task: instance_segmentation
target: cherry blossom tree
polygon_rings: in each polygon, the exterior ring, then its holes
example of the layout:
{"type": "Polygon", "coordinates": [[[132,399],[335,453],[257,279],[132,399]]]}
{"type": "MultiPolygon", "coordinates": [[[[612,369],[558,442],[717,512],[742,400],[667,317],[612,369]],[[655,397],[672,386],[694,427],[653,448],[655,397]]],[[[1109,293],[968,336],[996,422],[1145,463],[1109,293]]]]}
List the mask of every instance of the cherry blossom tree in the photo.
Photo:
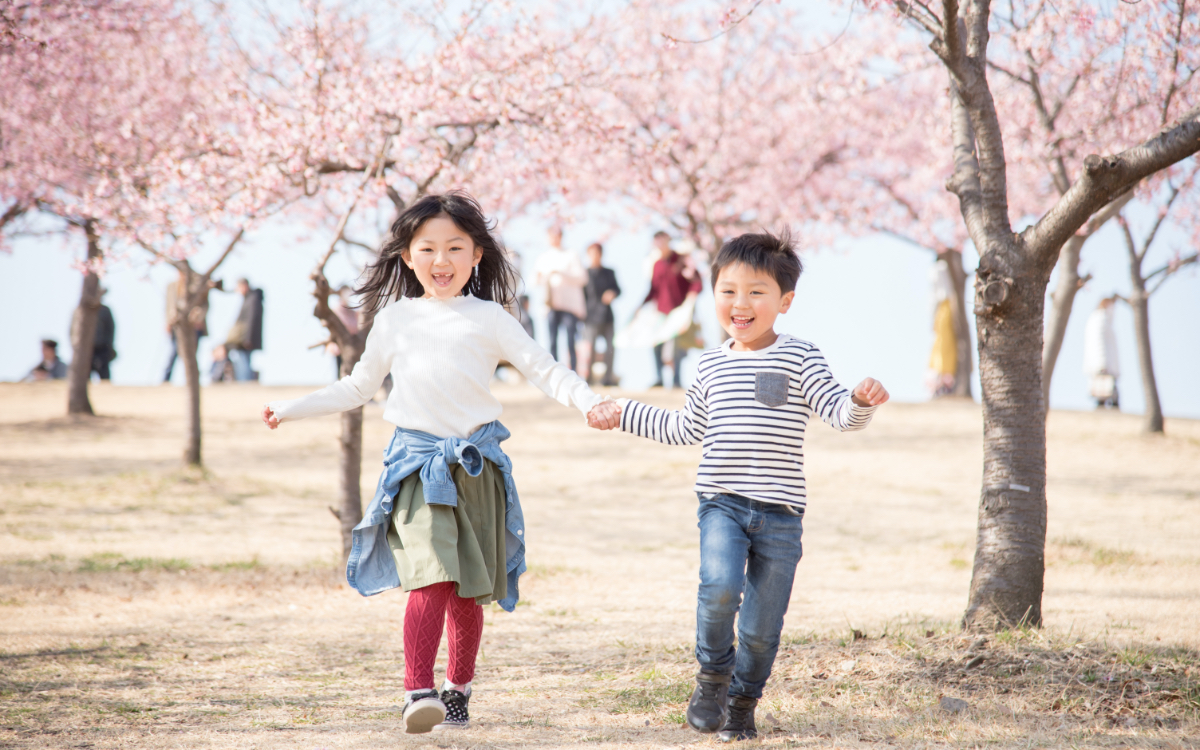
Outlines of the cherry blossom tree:
{"type": "MultiPolygon", "coordinates": [[[[942,147],[953,157],[953,171],[946,187],[957,197],[965,227],[981,256],[975,284],[975,307],[984,416],[984,479],[981,494],[976,555],[965,626],[983,630],[1041,622],[1046,520],[1045,403],[1042,391],[1041,351],[1046,285],[1063,246],[1097,213],[1145,179],[1193,156],[1200,147],[1200,111],[1186,94],[1171,99],[1165,113],[1166,126],[1131,124],[1122,143],[1106,156],[1096,155],[1094,141],[1085,131],[1079,139],[1080,167],[1067,189],[1022,232],[1013,230],[1009,184],[1010,164],[1003,131],[1002,111],[989,79],[991,49],[1003,50],[1005,37],[987,0],[944,0],[939,7],[921,0],[884,3],[929,38],[931,50],[949,75],[951,140],[942,147]]],[[[1059,15],[1059,3],[1014,3],[1005,11],[1031,18],[1038,14],[1057,15],[1056,24],[1072,27],[1079,38],[1089,38],[1104,24],[1089,14],[1059,15]]],[[[1194,35],[1197,17],[1176,4],[1185,38],[1194,35]]],[[[1146,30],[1150,50],[1163,43],[1171,27],[1155,26],[1146,30]]],[[[1105,94],[1137,96],[1154,80],[1141,80],[1105,94]]]]}
{"type": "Polygon", "coordinates": [[[580,169],[562,168],[574,175],[571,199],[578,201],[611,194],[615,187],[667,221],[699,247],[715,253],[725,236],[754,227],[810,223],[836,186],[823,176],[842,159],[850,145],[839,129],[828,125],[847,113],[870,85],[859,73],[865,56],[872,53],[864,46],[847,44],[834,59],[820,64],[808,53],[814,45],[797,31],[795,20],[783,11],[765,13],[754,23],[731,27],[713,39],[699,40],[708,19],[682,4],[637,4],[622,12],[608,37],[609,74],[589,102],[595,146],[582,139],[575,145],[584,151],[573,159],[580,169]]]}
{"type": "Polygon", "coordinates": [[[58,217],[66,228],[80,230],[86,241],[81,298],[71,323],[72,362],[69,369],[68,414],[93,414],[87,391],[105,253],[105,238],[124,202],[138,193],[157,154],[179,148],[187,116],[193,111],[189,98],[195,89],[198,61],[203,59],[203,41],[191,16],[169,0],[31,0],[20,5],[8,4],[0,12],[0,198],[6,203],[0,230],[23,213],[36,210],[58,217]]]}
{"type": "MultiPolygon", "coordinates": [[[[1039,215],[1070,190],[1090,153],[1116,150],[1145,133],[1167,125],[1181,101],[1195,101],[1196,43],[1196,10],[1183,2],[1115,4],[1107,11],[1091,1],[1071,0],[1050,6],[1039,2],[1016,3],[993,17],[996,41],[989,49],[988,62],[998,109],[1006,114],[1005,134],[1010,170],[1020,181],[1020,206],[1013,206],[1016,217],[1039,215]]],[[[1048,315],[1043,360],[1043,397],[1048,401],[1051,380],[1075,296],[1085,279],[1080,277],[1080,256],[1086,242],[1135,196],[1131,189],[1094,214],[1061,249],[1057,281],[1048,315]]]]}
{"type": "MultiPolygon", "coordinates": [[[[373,250],[375,242],[352,239],[346,231],[356,211],[373,207],[377,216],[397,213],[424,195],[454,188],[468,188],[490,211],[511,213],[545,195],[555,181],[555,143],[573,127],[575,108],[571,101],[587,68],[574,34],[486,1],[452,22],[416,17],[413,22],[433,34],[425,48],[406,55],[371,43],[371,28],[377,19],[370,14],[315,2],[288,22],[266,14],[275,35],[272,45],[251,46],[230,33],[232,50],[250,73],[242,83],[246,98],[256,101],[261,143],[255,146],[297,199],[297,213],[306,213],[318,227],[332,225],[332,240],[313,270],[315,314],[342,355],[342,376],[350,373],[361,355],[373,320],[363,315],[357,331],[351,333],[327,303],[332,290],[325,273],[326,263],[339,248],[355,246],[373,250]]],[[[351,532],[361,519],[361,458],[362,408],[343,413],[340,440],[340,499],[333,511],[342,528],[344,554],[350,551],[351,532]]]]}

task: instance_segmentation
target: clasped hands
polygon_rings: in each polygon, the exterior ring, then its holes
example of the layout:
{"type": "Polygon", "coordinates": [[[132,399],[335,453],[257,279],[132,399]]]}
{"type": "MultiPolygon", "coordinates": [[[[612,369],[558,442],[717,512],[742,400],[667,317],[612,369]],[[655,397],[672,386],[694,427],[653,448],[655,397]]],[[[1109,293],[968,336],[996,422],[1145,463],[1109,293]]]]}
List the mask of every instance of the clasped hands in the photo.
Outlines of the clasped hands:
{"type": "Polygon", "coordinates": [[[620,426],[621,416],[621,408],[616,401],[603,401],[591,409],[587,415],[588,426],[601,430],[610,430],[620,426]]]}

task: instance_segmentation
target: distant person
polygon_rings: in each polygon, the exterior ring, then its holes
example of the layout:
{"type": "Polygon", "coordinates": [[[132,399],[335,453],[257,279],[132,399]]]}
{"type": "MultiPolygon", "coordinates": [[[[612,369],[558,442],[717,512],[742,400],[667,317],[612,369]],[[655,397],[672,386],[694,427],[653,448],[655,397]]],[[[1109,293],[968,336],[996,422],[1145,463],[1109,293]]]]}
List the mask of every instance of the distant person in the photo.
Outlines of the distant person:
{"type": "Polygon", "coordinates": [[[235,381],[235,375],[232,363],[228,357],[227,351],[224,345],[218,345],[213,348],[212,355],[213,360],[210,370],[210,379],[212,383],[231,382],[235,381]]]}
{"type": "Polygon", "coordinates": [[[840,431],[862,430],[889,396],[882,384],[869,377],[850,390],[837,383],[817,346],[773,330],[777,318],[791,308],[802,265],[789,238],[762,233],[737,236],[724,245],[711,266],[716,318],[732,339],[703,353],[683,408],[673,411],[626,399],[619,400],[621,430],[670,445],[704,445],[694,489],[698,496],[700,561],[695,654],[699,668],[696,685],[686,710],[686,724],[703,733],[716,732],[723,743],[756,738],[755,709],[772,671],[802,549],[801,539],[807,498],[804,465],[805,429],[817,417],[840,431]]]}
{"type": "Polygon", "coordinates": [[[57,342],[50,339],[41,340],[42,360],[27,375],[22,382],[37,382],[62,379],[66,378],[69,365],[57,357],[57,342]]]}
{"type": "Polygon", "coordinates": [[[933,300],[934,304],[933,321],[934,341],[929,362],[929,387],[934,397],[948,396],[954,392],[957,372],[957,341],[955,333],[953,304],[955,293],[949,262],[940,258],[934,265],[932,272],[933,300]]]}
{"type": "Polygon", "coordinates": [[[110,364],[117,356],[115,349],[115,322],[110,308],[102,304],[98,307],[91,371],[97,373],[101,381],[110,381],[110,364]]]}
{"type": "Polygon", "coordinates": [[[587,315],[583,288],[587,282],[587,276],[578,255],[562,248],[563,231],[556,225],[548,233],[550,248],[539,256],[535,265],[535,284],[546,287],[547,292],[549,339],[549,353],[558,362],[558,337],[560,327],[566,330],[569,364],[572,370],[577,370],[576,338],[579,321],[587,315]]]}
{"type": "MultiPolygon", "coordinates": [[[[701,292],[703,282],[700,275],[686,257],[670,248],[670,237],[665,231],[654,234],[655,249],[662,255],[653,266],[650,289],[644,303],[655,302],[660,313],[669,314],[686,302],[694,302],[694,298],[701,292]]],[[[665,363],[672,364],[674,388],[681,388],[682,361],[686,353],[685,342],[682,336],[677,336],[674,340],[657,344],[654,348],[656,381],[651,387],[663,387],[662,369],[665,363]],[[668,344],[670,349],[665,358],[665,351],[668,344]]]]}
{"type": "MultiPolygon", "coordinates": [[[[179,354],[178,342],[175,329],[179,314],[178,303],[180,292],[187,289],[188,277],[185,271],[180,271],[178,281],[167,286],[166,307],[166,329],[170,339],[170,354],[163,380],[164,385],[170,382],[174,366],[179,354]]],[[[223,290],[223,282],[210,280],[199,305],[191,311],[189,315],[195,335],[195,341],[198,345],[200,339],[208,335],[206,319],[209,307],[208,291],[212,289],[223,290]]]]}
{"type": "Polygon", "coordinates": [[[225,344],[238,381],[258,381],[258,373],[251,368],[251,356],[253,352],[262,349],[263,304],[264,299],[263,290],[252,288],[248,280],[244,278],[237,281],[237,291],[243,295],[243,303],[237,319],[226,338],[225,344]]]}
{"type": "Polygon", "coordinates": [[[585,289],[586,313],[582,374],[590,385],[594,377],[592,370],[597,341],[603,339],[605,343],[604,360],[605,370],[601,385],[612,386],[617,384],[613,369],[614,355],[614,319],[611,304],[621,292],[614,271],[602,265],[604,247],[599,243],[594,243],[586,249],[589,261],[588,280],[585,289]]]}
{"type": "Polygon", "coordinates": [[[1114,303],[1117,297],[1113,296],[1102,299],[1095,310],[1088,317],[1085,329],[1083,367],[1085,375],[1089,378],[1089,387],[1091,396],[1096,402],[1096,408],[1108,408],[1119,409],[1119,394],[1117,383],[1120,373],[1120,367],[1114,325],[1114,303]]]}
{"type": "MultiPolygon", "coordinates": [[[[339,318],[349,334],[354,335],[359,331],[359,318],[358,311],[352,307],[353,302],[352,298],[353,292],[352,288],[347,285],[342,285],[336,292],[330,303],[331,311],[339,318]]],[[[331,340],[326,346],[326,352],[334,356],[336,365],[336,378],[340,378],[342,374],[342,358],[340,349],[336,342],[331,340]]]]}
{"type": "Polygon", "coordinates": [[[498,420],[504,408],[490,389],[498,362],[509,361],[545,393],[585,414],[591,426],[613,428],[619,423],[619,410],[530,338],[503,305],[515,297],[516,274],[477,202],[462,192],[421,197],[398,216],[376,262],[369,267],[360,290],[366,312],[376,316],[364,353],[352,373],[323,389],[298,399],[266,403],[261,415],[267,426],[359,408],[374,394],[390,371],[396,381],[383,416],[398,427],[386,451],[379,487],[355,530],[346,568],[348,585],[366,596],[401,587],[408,592],[403,618],[404,688],[403,723],[406,734],[468,728],[473,679],[484,626],[484,606],[494,601],[511,613],[518,602],[518,577],[526,570],[524,524],[511,464],[500,444],[511,435],[498,420]],[[444,683],[435,683],[435,665],[447,616],[450,637],[444,683]]]}

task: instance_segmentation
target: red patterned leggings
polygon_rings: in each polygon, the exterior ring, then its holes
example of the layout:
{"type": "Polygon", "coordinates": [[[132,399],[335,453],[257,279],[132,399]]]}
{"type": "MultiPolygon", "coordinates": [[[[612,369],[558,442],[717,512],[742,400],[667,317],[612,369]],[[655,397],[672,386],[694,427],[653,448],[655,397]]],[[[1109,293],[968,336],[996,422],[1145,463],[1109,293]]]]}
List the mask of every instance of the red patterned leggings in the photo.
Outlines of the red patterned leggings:
{"type": "Polygon", "coordinates": [[[453,684],[465,684],[473,679],[483,626],[483,608],[472,598],[462,598],[456,595],[454,582],[444,582],[409,591],[404,620],[403,639],[405,663],[405,691],[435,688],[433,672],[447,611],[449,658],[446,679],[453,684]]]}

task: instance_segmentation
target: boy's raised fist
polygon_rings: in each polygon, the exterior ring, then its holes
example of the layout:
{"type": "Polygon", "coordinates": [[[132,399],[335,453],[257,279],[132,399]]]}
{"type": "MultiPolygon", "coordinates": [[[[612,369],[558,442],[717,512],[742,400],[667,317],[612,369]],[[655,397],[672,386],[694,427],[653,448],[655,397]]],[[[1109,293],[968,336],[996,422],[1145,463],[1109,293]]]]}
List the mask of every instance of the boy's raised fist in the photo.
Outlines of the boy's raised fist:
{"type": "Polygon", "coordinates": [[[868,377],[856,386],[852,394],[852,398],[855,403],[860,406],[878,406],[888,401],[889,395],[887,391],[879,381],[868,377]]]}

